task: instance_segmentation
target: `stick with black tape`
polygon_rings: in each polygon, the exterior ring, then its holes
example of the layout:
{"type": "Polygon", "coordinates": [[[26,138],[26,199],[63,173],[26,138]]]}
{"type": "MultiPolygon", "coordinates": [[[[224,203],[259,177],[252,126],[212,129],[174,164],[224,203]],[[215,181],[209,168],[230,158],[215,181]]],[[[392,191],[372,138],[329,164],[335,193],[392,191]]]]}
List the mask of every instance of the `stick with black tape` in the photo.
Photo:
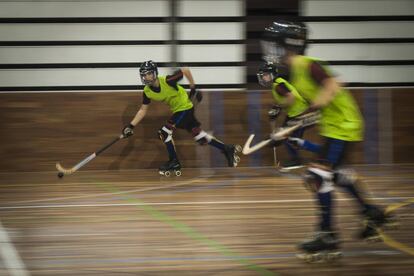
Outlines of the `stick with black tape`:
{"type": "Polygon", "coordinates": [[[66,169],[62,167],[60,163],[56,163],[56,167],[59,172],[58,175],[60,178],[66,175],[72,174],[88,163],[99,155],[113,145],[120,140],[124,138],[124,137],[123,133],[121,135],[117,137],[109,143],[104,146],[81,161],[71,168],[70,169],[66,169]]]}

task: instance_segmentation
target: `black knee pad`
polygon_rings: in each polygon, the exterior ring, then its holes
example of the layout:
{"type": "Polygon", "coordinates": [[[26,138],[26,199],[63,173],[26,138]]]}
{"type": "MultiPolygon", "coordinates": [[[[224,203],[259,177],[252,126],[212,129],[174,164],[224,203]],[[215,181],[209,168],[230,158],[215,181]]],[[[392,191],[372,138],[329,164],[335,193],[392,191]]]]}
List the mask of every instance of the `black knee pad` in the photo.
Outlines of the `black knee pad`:
{"type": "Polygon", "coordinates": [[[158,130],[159,139],[165,143],[169,143],[168,142],[172,141],[172,135],[173,131],[165,126],[162,127],[162,128],[158,130]]]}

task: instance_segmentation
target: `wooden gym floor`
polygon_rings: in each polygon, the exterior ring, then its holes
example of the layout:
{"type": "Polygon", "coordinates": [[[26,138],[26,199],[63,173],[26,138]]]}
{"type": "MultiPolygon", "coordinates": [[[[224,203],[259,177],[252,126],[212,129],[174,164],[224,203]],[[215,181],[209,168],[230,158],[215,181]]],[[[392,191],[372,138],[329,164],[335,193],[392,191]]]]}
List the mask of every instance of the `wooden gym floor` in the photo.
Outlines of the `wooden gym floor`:
{"type": "Polygon", "coordinates": [[[411,203],[414,199],[414,164],[384,166],[354,166],[367,185],[375,202],[385,207],[392,205],[402,224],[398,230],[389,230],[384,233],[385,242],[373,244],[360,241],[355,237],[361,227],[355,202],[338,189],[336,195],[336,223],[343,241],[344,258],[334,263],[324,264],[308,264],[296,259],[296,244],[311,235],[316,221],[316,206],[311,194],[303,187],[299,174],[281,174],[271,167],[250,168],[184,169],[181,177],[159,177],[156,170],[94,171],[81,171],[58,180],[55,172],[21,173],[0,173],[0,241],[2,246],[0,262],[0,275],[319,275],[413,275],[414,267],[414,217],[411,203]]]}

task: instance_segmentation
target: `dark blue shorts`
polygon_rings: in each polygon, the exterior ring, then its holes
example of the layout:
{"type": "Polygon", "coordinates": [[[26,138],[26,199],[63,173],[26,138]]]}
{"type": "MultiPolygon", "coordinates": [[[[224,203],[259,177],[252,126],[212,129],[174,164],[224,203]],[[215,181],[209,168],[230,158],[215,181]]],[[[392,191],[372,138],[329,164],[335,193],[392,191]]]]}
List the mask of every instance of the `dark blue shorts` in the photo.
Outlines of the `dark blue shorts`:
{"type": "Polygon", "coordinates": [[[322,146],[321,150],[319,154],[319,162],[330,166],[333,168],[335,168],[339,166],[343,163],[348,152],[348,149],[351,143],[351,142],[346,141],[332,138],[329,138],[325,137],[325,140],[322,146]]]}
{"type": "Polygon", "coordinates": [[[199,122],[195,116],[194,112],[194,108],[193,108],[186,110],[177,112],[173,114],[171,118],[168,120],[168,124],[172,125],[176,128],[184,129],[188,131],[189,132],[191,132],[193,128],[197,128],[201,126],[200,122],[199,122]]]}

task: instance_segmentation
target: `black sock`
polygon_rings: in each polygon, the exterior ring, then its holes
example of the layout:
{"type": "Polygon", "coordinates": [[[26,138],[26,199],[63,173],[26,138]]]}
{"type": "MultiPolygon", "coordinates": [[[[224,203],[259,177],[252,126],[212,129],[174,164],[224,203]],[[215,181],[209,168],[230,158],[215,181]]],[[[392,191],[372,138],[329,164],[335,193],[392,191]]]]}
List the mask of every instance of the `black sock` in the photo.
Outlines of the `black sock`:
{"type": "Polygon", "coordinates": [[[367,204],[363,198],[360,193],[356,188],[354,185],[343,185],[345,186],[340,186],[343,188],[357,200],[359,204],[362,208],[364,210],[366,210],[370,208],[372,206],[369,204],[367,204]]]}
{"type": "Polygon", "coordinates": [[[175,152],[175,147],[172,141],[170,141],[165,143],[168,153],[169,157],[169,160],[177,159],[176,150],[175,152]]]}
{"type": "Polygon", "coordinates": [[[208,144],[217,148],[221,150],[224,150],[225,144],[224,144],[216,139],[214,138],[212,138],[210,142],[208,144]]]}
{"type": "Polygon", "coordinates": [[[332,208],[332,200],[333,196],[332,192],[329,192],[325,193],[317,193],[319,204],[320,204],[321,212],[320,230],[323,231],[331,231],[332,227],[331,228],[332,208]]]}

